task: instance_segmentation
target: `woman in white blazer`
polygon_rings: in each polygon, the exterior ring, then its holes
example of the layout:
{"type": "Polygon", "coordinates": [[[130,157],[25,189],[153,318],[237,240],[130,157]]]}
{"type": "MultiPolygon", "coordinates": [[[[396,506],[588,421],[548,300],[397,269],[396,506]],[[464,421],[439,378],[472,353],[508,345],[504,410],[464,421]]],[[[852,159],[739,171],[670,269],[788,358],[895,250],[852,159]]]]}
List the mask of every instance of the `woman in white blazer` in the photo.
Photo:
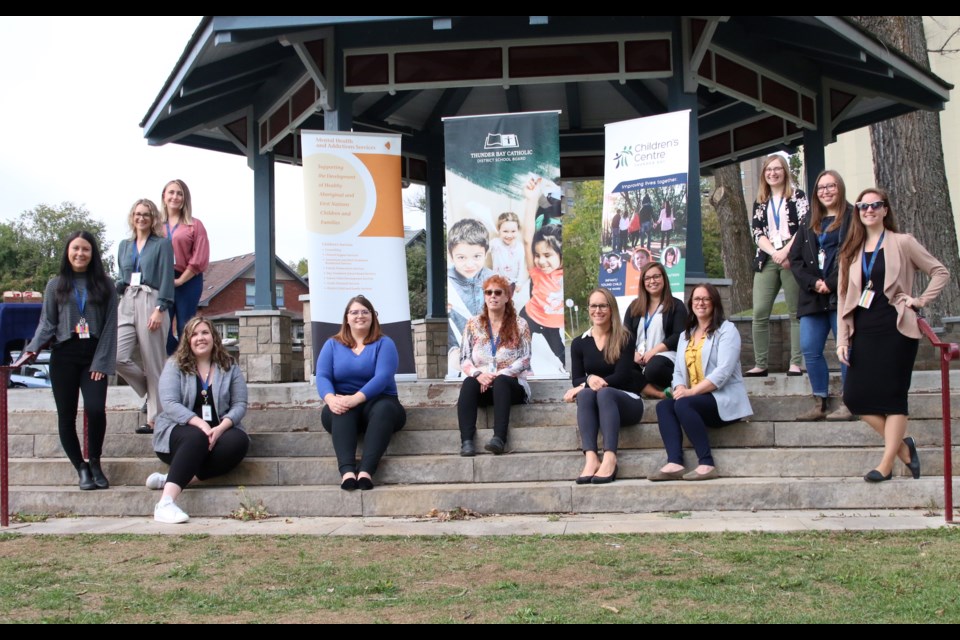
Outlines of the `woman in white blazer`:
{"type": "Polygon", "coordinates": [[[725,318],[719,292],[712,284],[700,284],[695,286],[687,302],[688,316],[685,331],[681,334],[677,348],[678,361],[673,374],[671,397],[658,403],[657,412],[660,431],[668,457],[667,463],[648,477],[652,481],[677,480],[709,480],[719,476],[712,455],[707,431],[708,427],[723,427],[753,414],[743,381],[740,359],[741,341],[737,328],[725,318]],[[687,474],[684,467],[682,445],[684,432],[693,445],[698,457],[698,466],[687,474]]]}

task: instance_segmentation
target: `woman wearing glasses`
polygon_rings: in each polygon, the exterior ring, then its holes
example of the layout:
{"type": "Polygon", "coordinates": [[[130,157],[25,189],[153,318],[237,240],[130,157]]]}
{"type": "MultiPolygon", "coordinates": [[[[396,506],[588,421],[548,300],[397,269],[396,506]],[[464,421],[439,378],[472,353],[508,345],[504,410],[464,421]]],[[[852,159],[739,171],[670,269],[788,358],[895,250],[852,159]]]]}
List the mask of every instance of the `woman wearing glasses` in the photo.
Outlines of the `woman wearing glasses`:
{"type": "Polygon", "coordinates": [[[355,489],[368,490],[374,487],[372,478],[393,434],[405,425],[406,413],[399,400],[395,377],[398,366],[398,351],[392,339],[382,333],[378,318],[372,303],[361,294],[350,299],[346,306],[340,331],[323,344],[316,366],[316,384],[319,394],[325,403],[321,416],[323,428],[331,434],[341,477],[341,489],[350,491],[355,489]],[[358,466],[355,458],[359,433],[365,433],[362,457],[358,466]]]}
{"type": "MultiPolygon", "coordinates": [[[[830,330],[837,336],[837,280],[839,268],[839,249],[846,235],[853,208],[846,200],[845,184],[837,171],[825,170],[816,179],[816,197],[813,201],[809,225],[800,226],[790,250],[791,269],[799,287],[798,310],[801,346],[812,389],[814,403],[810,411],[796,416],[799,421],[818,421],[827,417],[829,373],[823,351],[830,330]]],[[[849,420],[852,416],[843,404],[828,417],[832,420],[849,420]]],[[[842,378],[846,368],[841,364],[842,378]]]]}
{"type": "Polygon", "coordinates": [[[800,367],[801,360],[800,333],[797,315],[798,285],[790,269],[789,254],[797,231],[805,222],[808,211],[808,202],[804,193],[793,187],[786,159],[780,155],[771,155],[764,160],[761,180],[752,218],[753,235],[758,248],[754,259],[753,318],[752,326],[755,366],[744,375],[752,377],[768,376],[769,320],[775,299],[782,287],[790,318],[791,356],[787,376],[798,376],[802,374],[800,367]]]}
{"type": "Polygon", "coordinates": [[[649,263],[641,270],[639,293],[625,313],[623,323],[635,338],[634,363],[643,376],[642,392],[647,397],[661,399],[665,398],[664,389],[670,386],[677,354],[676,350],[680,335],[686,325],[687,313],[685,306],[673,296],[665,269],[660,263],[649,263]]]}
{"type": "Polygon", "coordinates": [[[587,332],[573,340],[571,347],[571,375],[573,387],[564,394],[564,402],[576,402],[578,428],[586,463],[576,480],[577,484],[605,484],[615,481],[618,469],[617,458],[619,431],[621,427],[639,422],[643,413],[643,402],[639,395],[643,385],[642,378],[634,368],[634,344],[630,331],[621,323],[615,298],[609,290],[601,287],[593,290],[589,297],[588,307],[592,326],[587,332]],[[598,455],[598,437],[601,433],[603,437],[604,452],[602,458],[598,455]]]}
{"type": "Polygon", "coordinates": [[[136,433],[153,434],[155,420],[161,409],[158,388],[160,376],[166,360],[166,344],[170,321],[167,309],[173,305],[174,293],[173,250],[171,244],[163,238],[158,209],[151,200],[142,199],[135,202],[127,219],[132,236],[119,242],[118,263],[120,278],[117,288],[121,297],[118,312],[117,371],[138,395],[146,397],[147,411],[147,422],[136,428],[136,433]]]}
{"type": "Polygon", "coordinates": [[[884,452],[880,463],[863,477],[867,482],[879,482],[891,479],[897,457],[906,464],[914,478],[920,478],[920,462],[913,437],[906,437],[909,387],[920,338],[916,310],[933,301],[950,280],[948,270],[909,234],[898,233],[887,193],[881,189],[871,187],[858,196],[848,234],[840,251],[839,317],[837,357],[848,367],[844,388],[844,402],[852,413],[857,415],[884,438],[884,452]],[[921,271],[931,277],[928,286],[919,297],[912,297],[916,271],[921,271]]]}
{"type": "Polygon", "coordinates": [[[753,414],[741,373],[740,354],[741,340],[737,328],[725,318],[719,293],[715,286],[706,283],[695,286],[688,301],[688,316],[685,330],[679,338],[677,353],[683,357],[683,363],[674,369],[672,397],[657,403],[657,414],[661,436],[668,456],[667,463],[648,477],[652,481],[681,480],[696,481],[715,479],[719,476],[712,455],[707,428],[723,427],[753,414]],[[682,446],[684,433],[694,447],[699,465],[687,474],[684,466],[682,446]]]}
{"type": "Polygon", "coordinates": [[[494,405],[494,434],[485,446],[486,450],[496,455],[503,454],[506,444],[511,405],[529,402],[531,392],[526,378],[530,369],[531,351],[531,333],[527,322],[518,315],[513,304],[509,280],[499,275],[493,275],[483,282],[484,303],[479,314],[471,318],[465,326],[461,348],[461,367],[464,377],[457,405],[458,421],[461,439],[460,456],[471,457],[476,454],[474,440],[479,406],[494,405]]]}

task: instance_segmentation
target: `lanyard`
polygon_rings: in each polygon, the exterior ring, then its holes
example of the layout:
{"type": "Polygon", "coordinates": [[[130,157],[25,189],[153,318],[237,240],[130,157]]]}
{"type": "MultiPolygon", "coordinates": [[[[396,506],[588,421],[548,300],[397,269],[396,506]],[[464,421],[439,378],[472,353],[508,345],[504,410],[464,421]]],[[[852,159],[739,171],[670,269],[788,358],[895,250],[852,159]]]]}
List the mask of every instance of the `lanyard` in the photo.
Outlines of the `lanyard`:
{"type": "Polygon", "coordinates": [[[491,341],[491,350],[494,361],[496,360],[496,354],[500,340],[499,335],[495,337],[493,334],[492,323],[488,318],[488,327],[490,335],[491,341]]]}
{"type": "Polygon", "coordinates": [[[644,316],[644,336],[646,337],[647,330],[651,323],[654,317],[659,313],[662,308],[663,304],[660,304],[653,313],[644,316]]]}
{"type": "Polygon", "coordinates": [[[866,289],[872,289],[873,283],[872,285],[871,273],[880,250],[885,236],[885,231],[882,233],[868,265],[866,259],[866,250],[862,254],[862,264],[864,273],[868,282],[866,289]]]}
{"type": "Polygon", "coordinates": [[[133,272],[140,272],[141,252],[137,245],[137,241],[134,239],[133,246],[133,272]]]}
{"type": "Polygon", "coordinates": [[[81,296],[81,290],[77,287],[74,281],[74,286],[75,298],[80,315],[82,320],[84,316],[85,305],[87,300],[87,290],[83,288],[81,296]]]}
{"type": "Polygon", "coordinates": [[[179,222],[173,227],[172,232],[170,227],[169,222],[165,222],[167,237],[172,243],[173,232],[174,234],[180,224],[179,222]]]}
{"type": "Polygon", "coordinates": [[[203,399],[203,404],[209,404],[208,394],[208,390],[210,385],[210,381],[212,374],[213,366],[212,368],[212,364],[207,375],[206,379],[205,379],[199,375],[199,369],[197,375],[200,380],[201,384],[201,395],[203,399]]]}
{"type": "Polygon", "coordinates": [[[783,203],[785,198],[781,197],[779,204],[774,206],[774,200],[772,196],[771,197],[770,204],[773,211],[774,221],[778,235],[780,231],[780,217],[779,210],[783,203]]]}

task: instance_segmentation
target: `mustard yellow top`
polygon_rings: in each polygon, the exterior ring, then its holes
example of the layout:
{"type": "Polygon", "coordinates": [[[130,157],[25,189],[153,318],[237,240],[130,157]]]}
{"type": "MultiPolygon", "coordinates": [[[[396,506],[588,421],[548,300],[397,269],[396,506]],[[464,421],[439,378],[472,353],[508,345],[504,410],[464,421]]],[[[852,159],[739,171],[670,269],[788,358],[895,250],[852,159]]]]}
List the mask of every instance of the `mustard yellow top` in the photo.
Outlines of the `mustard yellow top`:
{"type": "Polygon", "coordinates": [[[685,361],[688,373],[689,385],[690,389],[704,379],[702,359],[702,350],[706,336],[705,334],[697,341],[691,340],[688,344],[685,353],[685,361]]]}

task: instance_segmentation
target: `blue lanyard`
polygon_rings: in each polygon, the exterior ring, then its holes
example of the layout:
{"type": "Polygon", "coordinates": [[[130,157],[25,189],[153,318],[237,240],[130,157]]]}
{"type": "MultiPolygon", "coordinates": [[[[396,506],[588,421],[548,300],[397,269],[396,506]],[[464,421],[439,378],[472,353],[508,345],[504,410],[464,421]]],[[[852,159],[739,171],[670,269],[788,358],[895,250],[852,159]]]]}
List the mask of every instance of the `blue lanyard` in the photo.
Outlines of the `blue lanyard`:
{"type": "Polygon", "coordinates": [[[490,335],[491,341],[491,350],[494,361],[496,361],[496,354],[500,340],[499,335],[495,337],[493,334],[492,324],[488,317],[488,327],[490,335]]]}
{"type": "Polygon", "coordinates": [[[140,272],[140,259],[141,253],[137,246],[137,242],[135,239],[133,242],[133,272],[140,272]]]}
{"type": "Polygon", "coordinates": [[[200,380],[202,389],[201,394],[202,395],[204,404],[208,404],[208,395],[207,391],[209,390],[211,375],[212,377],[213,366],[211,365],[207,375],[206,379],[205,379],[199,375],[199,370],[197,375],[200,380]]]}
{"type": "Polygon", "coordinates": [[[866,259],[866,250],[862,254],[862,264],[864,273],[868,282],[866,288],[871,289],[873,285],[872,284],[871,273],[880,250],[885,236],[885,231],[882,233],[868,265],[866,259]]]}
{"type": "Polygon", "coordinates": [[[774,206],[774,200],[772,196],[771,197],[770,203],[773,210],[774,221],[778,234],[780,229],[780,218],[779,209],[782,205],[785,198],[781,197],[779,205],[774,206]]]}
{"type": "Polygon", "coordinates": [[[170,227],[169,222],[165,222],[165,226],[168,239],[172,241],[173,234],[176,231],[180,224],[179,222],[174,226],[172,232],[170,227]]]}
{"type": "Polygon", "coordinates": [[[81,318],[83,318],[84,314],[85,306],[87,299],[87,290],[85,289],[82,290],[82,295],[75,282],[73,285],[75,294],[75,298],[77,305],[81,318]]]}
{"type": "Polygon", "coordinates": [[[827,229],[831,223],[832,216],[824,218],[821,224],[821,231],[818,235],[819,246],[822,250],[826,239],[828,235],[827,229]]]}
{"type": "Polygon", "coordinates": [[[646,339],[646,334],[649,326],[653,319],[662,308],[662,304],[660,304],[655,311],[651,314],[644,316],[644,336],[646,339]]]}

